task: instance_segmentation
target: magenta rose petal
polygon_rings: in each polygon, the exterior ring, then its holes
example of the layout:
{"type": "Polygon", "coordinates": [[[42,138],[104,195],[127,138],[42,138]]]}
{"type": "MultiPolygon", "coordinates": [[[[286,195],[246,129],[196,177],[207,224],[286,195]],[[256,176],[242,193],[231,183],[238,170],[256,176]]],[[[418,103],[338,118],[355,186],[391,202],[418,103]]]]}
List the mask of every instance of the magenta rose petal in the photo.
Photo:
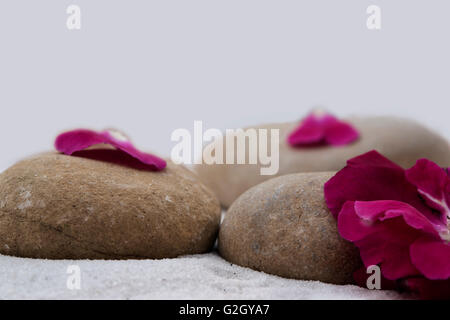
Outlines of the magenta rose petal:
{"type": "Polygon", "coordinates": [[[72,155],[75,152],[83,150],[91,146],[104,143],[104,144],[108,144],[126,153],[155,170],[163,170],[166,166],[166,161],[154,155],[142,152],[135,148],[129,140],[126,137],[119,133],[111,130],[106,130],[102,132],[97,132],[92,130],[82,129],[77,129],[60,134],[55,141],[55,147],[58,151],[68,155],[72,155]]]}
{"type": "Polygon", "coordinates": [[[408,290],[416,293],[419,298],[423,299],[450,300],[450,280],[431,280],[420,277],[416,278],[410,278],[405,280],[405,286],[408,290]]]}
{"type": "Polygon", "coordinates": [[[433,162],[426,159],[419,159],[413,167],[405,171],[407,179],[418,188],[419,192],[421,192],[427,195],[432,198],[443,200],[443,191],[445,187],[449,180],[446,170],[440,167],[433,162]]]}
{"type": "Polygon", "coordinates": [[[56,150],[65,154],[70,155],[77,151],[85,149],[91,146],[96,144],[105,143],[105,138],[100,134],[94,131],[85,129],[78,129],[70,131],[58,135],[55,141],[55,146],[56,150]]]}
{"type": "Polygon", "coordinates": [[[428,212],[431,210],[424,205],[418,196],[416,187],[407,181],[403,168],[394,163],[380,154],[376,151],[371,151],[347,161],[346,167],[341,170],[325,184],[324,189],[325,199],[328,207],[336,218],[344,203],[350,201],[396,200],[410,204],[421,212],[428,212]]]}
{"type": "Polygon", "coordinates": [[[347,240],[354,242],[362,239],[374,232],[377,232],[373,225],[373,221],[363,220],[356,214],[354,201],[347,201],[344,205],[338,217],[338,229],[342,237],[347,240]]]}
{"type": "Polygon", "coordinates": [[[337,122],[329,124],[329,125],[325,131],[325,140],[328,144],[337,146],[350,144],[359,138],[359,133],[354,127],[347,123],[340,121],[335,121],[337,122]]]}
{"type": "MultiPolygon", "coordinates": [[[[421,214],[411,206],[393,201],[373,201],[369,202],[346,202],[343,207],[338,217],[338,228],[341,235],[344,239],[351,241],[360,249],[360,254],[365,266],[381,264],[383,275],[388,279],[394,280],[400,277],[417,274],[417,269],[410,263],[408,250],[409,244],[418,237],[419,233],[408,225],[401,217],[401,213],[393,214],[386,216],[387,209],[392,203],[395,211],[404,206],[413,213],[421,214]],[[391,219],[388,221],[382,221],[387,219],[391,219]]],[[[418,222],[413,219],[411,219],[418,228],[422,228],[433,227],[425,221],[418,222]],[[423,222],[424,226],[419,222],[423,222]]]]}
{"type": "Polygon", "coordinates": [[[425,234],[439,239],[439,235],[430,222],[423,214],[408,204],[396,201],[385,201],[355,202],[355,213],[363,221],[371,221],[372,227],[372,232],[363,240],[355,244],[360,248],[363,261],[372,264],[382,262],[382,270],[385,277],[393,280],[413,274],[417,274],[416,266],[411,262],[409,250],[410,245],[419,237],[425,234]],[[368,261],[375,258],[377,261],[368,261]]]}
{"type": "Polygon", "coordinates": [[[291,133],[288,137],[288,143],[293,146],[310,145],[319,143],[323,140],[325,131],[321,121],[313,114],[308,115],[300,124],[298,128],[291,133]]]}
{"type": "MultiPolygon", "coordinates": [[[[353,277],[357,285],[364,288],[367,288],[367,280],[369,276],[371,276],[372,275],[367,273],[367,267],[364,266],[357,270],[353,273],[353,277]]],[[[386,279],[382,274],[381,277],[381,289],[384,290],[393,290],[398,289],[398,286],[396,281],[386,279]]]]}
{"type": "Polygon", "coordinates": [[[384,256],[384,260],[381,264],[381,268],[383,276],[387,279],[391,280],[395,280],[401,278],[412,276],[419,274],[418,270],[415,267],[410,261],[408,251],[407,251],[409,243],[401,243],[399,244],[395,243],[391,243],[389,249],[385,252],[384,256]]]}
{"type": "Polygon", "coordinates": [[[450,195],[449,194],[450,178],[448,177],[447,170],[443,169],[434,163],[426,159],[420,159],[414,166],[406,171],[406,177],[408,181],[417,187],[418,192],[422,195],[429,206],[441,212],[440,223],[447,224],[447,218],[450,218],[450,212],[448,199],[450,195]]]}
{"type": "Polygon", "coordinates": [[[142,162],[146,164],[154,166],[156,169],[161,170],[166,167],[166,161],[154,155],[142,152],[135,148],[129,141],[112,136],[114,135],[109,131],[104,131],[102,134],[108,139],[108,143],[138,159],[142,162]]]}
{"type": "Polygon", "coordinates": [[[379,222],[375,223],[376,231],[361,240],[355,242],[355,244],[360,250],[361,258],[365,266],[380,264],[383,276],[390,280],[394,280],[399,278],[418,274],[417,270],[411,262],[409,258],[408,250],[410,243],[419,236],[419,232],[407,226],[401,218],[395,218],[383,223],[379,222]]]}
{"type": "Polygon", "coordinates": [[[418,237],[418,233],[409,227],[427,232],[437,237],[437,234],[433,227],[420,212],[407,204],[393,201],[348,202],[345,203],[338,217],[338,229],[342,237],[347,240],[354,242],[360,249],[362,259],[365,265],[377,264],[383,261],[386,261],[384,266],[385,276],[390,279],[394,279],[397,274],[409,274],[416,270],[409,261],[408,254],[408,245],[418,237]],[[395,268],[399,261],[407,261],[403,267],[395,268]],[[387,223],[382,223],[388,219],[392,219],[387,223]],[[386,260],[386,256],[391,257],[386,260]]]}
{"type": "Polygon", "coordinates": [[[347,122],[341,121],[329,113],[321,112],[311,112],[306,118],[302,120],[297,128],[288,136],[287,141],[290,145],[295,147],[321,145],[332,145],[336,146],[345,145],[353,142],[359,138],[359,134],[357,130],[347,122]]]}
{"type": "MultiPolygon", "coordinates": [[[[448,169],[443,169],[429,160],[421,159],[410,170],[404,170],[375,151],[372,151],[348,161],[346,167],[340,171],[325,184],[324,190],[326,202],[330,210],[337,218],[339,231],[342,237],[354,243],[359,250],[361,258],[365,266],[374,265],[380,266],[383,277],[401,284],[406,284],[407,289],[418,293],[421,298],[450,296],[450,230],[449,225],[450,181],[448,169]],[[442,296],[434,294],[438,291],[442,296]]],[[[361,278],[361,273],[354,276],[361,278]]]]}
{"type": "Polygon", "coordinates": [[[355,202],[355,212],[361,219],[373,221],[376,220],[382,221],[399,217],[402,217],[406,224],[415,229],[423,231],[433,236],[439,236],[433,225],[422,213],[407,203],[389,200],[380,200],[378,201],[359,201],[355,202]]]}
{"type": "Polygon", "coordinates": [[[429,279],[436,280],[444,280],[450,278],[450,244],[445,241],[441,241],[435,238],[428,237],[424,236],[414,242],[410,247],[410,253],[412,262],[423,275],[429,279]]]}

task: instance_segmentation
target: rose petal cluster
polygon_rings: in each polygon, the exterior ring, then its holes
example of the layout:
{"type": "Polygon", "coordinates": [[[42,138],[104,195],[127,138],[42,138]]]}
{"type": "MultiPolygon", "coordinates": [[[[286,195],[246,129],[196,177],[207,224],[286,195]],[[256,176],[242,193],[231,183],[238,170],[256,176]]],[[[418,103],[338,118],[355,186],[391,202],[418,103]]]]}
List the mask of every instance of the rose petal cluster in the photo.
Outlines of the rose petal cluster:
{"type": "Polygon", "coordinates": [[[450,233],[449,229],[450,209],[450,180],[449,171],[426,159],[421,159],[407,171],[375,151],[372,151],[347,161],[346,167],[341,170],[325,184],[324,190],[327,206],[337,219],[339,231],[342,237],[354,243],[359,249],[362,260],[366,268],[372,265],[379,265],[383,277],[398,288],[404,288],[416,292],[423,298],[450,298],[450,233]]]}

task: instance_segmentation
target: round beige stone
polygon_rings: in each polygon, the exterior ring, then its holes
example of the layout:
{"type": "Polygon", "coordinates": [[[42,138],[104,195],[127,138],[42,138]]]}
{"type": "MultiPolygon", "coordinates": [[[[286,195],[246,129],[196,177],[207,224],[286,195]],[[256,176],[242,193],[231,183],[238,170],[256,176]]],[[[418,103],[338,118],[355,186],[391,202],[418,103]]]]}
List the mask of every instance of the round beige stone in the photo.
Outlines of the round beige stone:
{"type": "Polygon", "coordinates": [[[329,211],[324,201],[323,188],[324,183],[332,177],[333,173],[301,173],[287,175],[269,180],[251,188],[240,196],[232,205],[227,212],[221,226],[219,236],[219,249],[221,256],[232,263],[284,277],[305,280],[315,280],[337,284],[347,284],[353,282],[352,273],[362,265],[358,251],[353,244],[343,239],[338,233],[336,220],[329,211]]]}
{"type": "MultiPolygon", "coordinates": [[[[295,148],[286,143],[287,136],[295,129],[298,123],[287,123],[269,124],[251,127],[258,129],[280,129],[279,160],[279,171],[274,175],[261,175],[260,168],[268,165],[255,164],[232,164],[196,165],[194,168],[203,182],[217,194],[222,206],[227,207],[242,193],[253,186],[274,177],[292,173],[330,171],[337,171],[343,168],[349,159],[372,150],[376,150],[398,164],[406,168],[411,166],[420,158],[427,158],[444,167],[450,166],[450,149],[447,141],[435,133],[415,122],[406,119],[390,117],[347,118],[360,132],[361,137],[357,142],[344,146],[337,147],[333,146],[327,146],[308,148],[295,148]]],[[[225,143],[224,155],[230,151],[225,143]]]]}
{"type": "MultiPolygon", "coordinates": [[[[158,172],[147,171],[138,166],[132,167],[101,161],[93,157],[70,156],[54,153],[44,153],[19,162],[0,175],[0,253],[23,257],[61,259],[116,259],[139,258],[169,258],[181,255],[207,252],[213,247],[218,231],[220,220],[220,205],[213,193],[199,181],[194,174],[182,166],[169,163],[165,170],[158,172]]],[[[111,153],[120,152],[115,150],[103,150],[111,153]]],[[[85,152],[91,155],[96,149],[85,152]]]]}

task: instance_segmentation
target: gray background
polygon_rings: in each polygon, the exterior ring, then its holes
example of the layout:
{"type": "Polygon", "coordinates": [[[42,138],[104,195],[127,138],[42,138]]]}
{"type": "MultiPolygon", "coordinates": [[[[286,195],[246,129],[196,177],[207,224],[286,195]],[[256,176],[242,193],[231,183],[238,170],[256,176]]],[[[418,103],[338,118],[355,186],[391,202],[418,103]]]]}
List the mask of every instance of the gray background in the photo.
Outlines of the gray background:
{"type": "Polygon", "coordinates": [[[168,156],[174,143],[170,141],[170,133],[177,128],[192,128],[194,120],[203,120],[206,127],[224,129],[271,121],[293,121],[304,115],[312,106],[323,106],[341,116],[352,114],[386,114],[405,115],[419,120],[449,137],[449,58],[450,2],[446,0],[312,0],[308,1],[264,0],[160,0],[156,1],[56,0],[0,0],[0,78],[1,142],[0,171],[19,159],[30,154],[52,148],[53,138],[62,130],[77,127],[117,127],[128,133],[140,147],[168,156]],[[382,30],[372,32],[366,28],[366,8],[372,4],[380,5],[382,12],[382,30]],[[66,7],[74,3],[81,7],[82,29],[70,32],[66,27],[66,7]]]}

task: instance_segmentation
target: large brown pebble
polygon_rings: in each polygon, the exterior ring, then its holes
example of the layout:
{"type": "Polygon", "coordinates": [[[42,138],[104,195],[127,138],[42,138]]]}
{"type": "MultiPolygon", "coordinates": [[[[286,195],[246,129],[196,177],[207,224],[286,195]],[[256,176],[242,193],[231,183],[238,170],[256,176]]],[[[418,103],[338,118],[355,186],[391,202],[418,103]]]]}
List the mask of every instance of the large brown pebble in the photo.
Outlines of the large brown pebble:
{"type": "Polygon", "coordinates": [[[272,179],[253,187],[241,195],[228,210],[222,223],[219,235],[219,246],[220,254],[227,260],[236,264],[283,277],[307,280],[317,280],[337,284],[343,284],[352,283],[352,273],[362,265],[356,247],[342,238],[338,233],[336,221],[327,208],[324,200],[323,189],[324,183],[332,177],[333,173],[302,173],[288,175],[272,179]]]}
{"type": "Polygon", "coordinates": [[[213,190],[218,196],[222,206],[227,207],[241,194],[251,187],[271,178],[292,173],[330,171],[338,171],[344,167],[348,159],[372,150],[377,150],[393,161],[406,168],[411,166],[420,158],[427,158],[444,167],[450,166],[450,149],[447,141],[432,131],[413,121],[405,119],[392,117],[370,117],[366,118],[352,118],[348,119],[360,132],[361,138],[355,143],[340,147],[328,146],[308,148],[294,148],[286,143],[286,139],[289,134],[299,123],[270,124],[251,127],[261,129],[280,129],[279,162],[279,172],[274,175],[261,175],[261,165],[233,164],[198,165],[194,168],[203,182],[213,190]]]}
{"type": "MultiPolygon", "coordinates": [[[[44,153],[19,162],[0,175],[0,253],[23,257],[61,259],[115,259],[138,258],[168,258],[186,254],[202,253],[211,249],[216,239],[220,220],[220,205],[214,194],[198,181],[197,177],[187,169],[169,162],[165,170],[157,172],[97,160],[91,157],[68,156],[54,153],[44,153]]],[[[104,151],[121,153],[115,150],[104,151]]]]}

